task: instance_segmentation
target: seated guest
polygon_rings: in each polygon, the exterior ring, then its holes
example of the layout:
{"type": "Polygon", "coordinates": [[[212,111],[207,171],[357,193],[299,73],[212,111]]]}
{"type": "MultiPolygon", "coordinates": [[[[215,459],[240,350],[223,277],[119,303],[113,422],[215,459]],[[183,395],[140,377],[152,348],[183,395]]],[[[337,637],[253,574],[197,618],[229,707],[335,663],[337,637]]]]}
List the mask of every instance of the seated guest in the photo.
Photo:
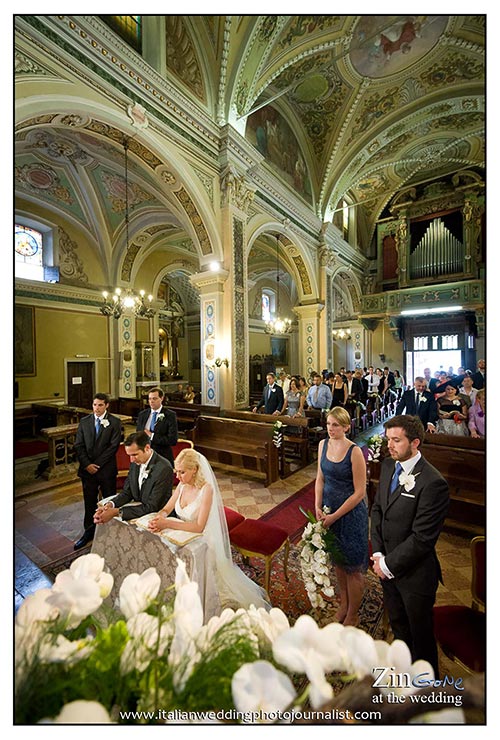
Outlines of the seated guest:
{"type": "Polygon", "coordinates": [[[473,438],[485,437],[485,388],[478,390],[476,396],[475,401],[469,410],[468,425],[470,433],[473,438]]]}
{"type": "Polygon", "coordinates": [[[144,431],[149,436],[152,449],[160,455],[168,460],[173,464],[173,458],[172,447],[178,442],[178,433],[177,418],[176,413],[163,405],[163,399],[164,395],[161,388],[154,388],[149,391],[148,398],[150,409],[145,409],[140,412],[137,419],[136,432],[144,431]]]}
{"type": "Polygon", "coordinates": [[[406,414],[419,416],[426,431],[432,432],[436,431],[436,424],[438,417],[438,409],[433,394],[427,391],[425,379],[421,376],[417,376],[414,380],[414,388],[404,391],[396,407],[396,415],[406,414]]]}
{"type": "Polygon", "coordinates": [[[152,449],[149,436],[144,431],[134,433],[128,436],[124,443],[125,449],[132,463],[122,491],[105,504],[98,507],[94,516],[94,524],[105,524],[116,516],[120,516],[124,520],[134,519],[149,513],[154,513],[160,510],[167,502],[172,492],[173,470],[171,463],[152,449]]]}
{"type": "Polygon", "coordinates": [[[180,482],[166,505],[149,524],[150,531],[157,533],[166,528],[203,534],[208,546],[209,571],[213,572],[216,579],[222,605],[226,602],[246,608],[253,604],[257,607],[271,608],[264,591],[252,581],[233,563],[225,514],[221,495],[213,470],[205,457],[193,449],[184,449],[175,459],[175,472],[180,482]],[[168,516],[175,510],[178,518],[168,516]]]}
{"type": "Polygon", "coordinates": [[[436,426],[436,432],[450,434],[458,436],[468,436],[467,419],[468,414],[466,402],[459,397],[457,388],[449,381],[446,386],[444,395],[437,398],[438,416],[438,420],[436,426]]]}
{"type": "Polygon", "coordinates": [[[282,388],[276,383],[276,378],[274,372],[269,372],[266,377],[267,383],[263,391],[262,397],[258,404],[253,408],[253,412],[257,413],[260,408],[264,407],[264,413],[278,415],[284,403],[284,396],[282,388]]]}
{"type": "Polygon", "coordinates": [[[310,388],[307,395],[307,404],[308,408],[319,409],[329,409],[332,402],[332,394],[329,387],[325,384],[322,383],[322,376],[316,372],[313,377],[313,384],[310,388]]]}
{"type": "Polygon", "coordinates": [[[194,403],[195,396],[194,387],[191,385],[187,385],[186,390],[184,394],[184,399],[183,399],[185,403],[194,403]]]}
{"type": "Polygon", "coordinates": [[[178,382],[177,386],[177,390],[173,392],[170,396],[170,400],[173,402],[183,402],[184,398],[184,393],[183,384],[178,382]]]}

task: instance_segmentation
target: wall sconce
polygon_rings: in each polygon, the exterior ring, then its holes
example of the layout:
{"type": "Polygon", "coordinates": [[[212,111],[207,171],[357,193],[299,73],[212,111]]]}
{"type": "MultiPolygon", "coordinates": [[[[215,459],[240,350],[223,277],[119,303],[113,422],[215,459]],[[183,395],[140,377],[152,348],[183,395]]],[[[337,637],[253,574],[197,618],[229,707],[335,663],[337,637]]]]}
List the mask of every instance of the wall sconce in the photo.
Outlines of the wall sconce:
{"type": "Polygon", "coordinates": [[[225,365],[227,369],[229,366],[229,359],[227,358],[221,358],[219,357],[215,359],[215,365],[218,367],[222,367],[220,366],[225,365]]]}

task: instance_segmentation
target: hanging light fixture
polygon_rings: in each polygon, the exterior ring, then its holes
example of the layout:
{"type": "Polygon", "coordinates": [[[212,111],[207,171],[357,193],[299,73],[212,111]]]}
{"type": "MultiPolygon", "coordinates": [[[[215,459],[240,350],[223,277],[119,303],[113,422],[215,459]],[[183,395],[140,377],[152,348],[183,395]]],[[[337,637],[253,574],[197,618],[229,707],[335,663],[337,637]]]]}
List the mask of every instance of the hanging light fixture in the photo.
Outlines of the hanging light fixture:
{"type": "MultiPolygon", "coordinates": [[[[100,312],[106,316],[112,316],[117,319],[124,313],[132,313],[139,317],[148,318],[152,318],[156,313],[151,304],[154,296],[148,295],[146,300],[146,295],[144,290],[141,289],[138,296],[132,289],[126,289],[123,293],[121,288],[117,287],[111,296],[107,291],[102,291],[103,303],[100,307],[100,312]]],[[[129,248],[129,215],[128,184],[128,151],[129,139],[125,138],[123,144],[124,149],[125,175],[125,214],[126,246],[127,252],[129,248]]]]}
{"type": "Polygon", "coordinates": [[[265,331],[266,333],[280,335],[290,333],[292,328],[292,320],[287,318],[284,319],[280,317],[280,289],[279,284],[280,280],[279,271],[279,233],[276,238],[276,248],[277,268],[276,281],[277,285],[276,298],[276,309],[274,318],[266,322],[265,331]]]}

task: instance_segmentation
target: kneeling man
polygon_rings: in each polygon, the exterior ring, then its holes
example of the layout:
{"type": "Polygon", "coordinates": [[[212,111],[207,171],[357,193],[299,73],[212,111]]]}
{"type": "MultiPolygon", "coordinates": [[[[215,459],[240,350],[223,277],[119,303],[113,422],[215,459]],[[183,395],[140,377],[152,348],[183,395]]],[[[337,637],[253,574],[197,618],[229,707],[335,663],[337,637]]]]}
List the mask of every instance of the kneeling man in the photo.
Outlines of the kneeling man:
{"type": "Polygon", "coordinates": [[[156,452],[151,448],[149,436],[144,432],[135,432],[127,437],[124,444],[126,452],[129,456],[132,464],[122,491],[104,505],[98,507],[94,517],[95,524],[102,524],[108,522],[114,517],[120,515],[123,520],[128,520],[138,518],[146,514],[156,512],[163,508],[170,497],[172,492],[173,470],[171,463],[156,452]]]}

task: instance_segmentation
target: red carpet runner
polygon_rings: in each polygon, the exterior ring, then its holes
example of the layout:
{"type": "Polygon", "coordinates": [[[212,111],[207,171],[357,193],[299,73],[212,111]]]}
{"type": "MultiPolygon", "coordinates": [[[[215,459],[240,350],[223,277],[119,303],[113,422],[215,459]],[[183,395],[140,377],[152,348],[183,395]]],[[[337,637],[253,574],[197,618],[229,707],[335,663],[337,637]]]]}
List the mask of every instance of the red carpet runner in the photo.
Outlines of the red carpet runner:
{"type": "Polygon", "coordinates": [[[302,532],[307,523],[306,519],[298,507],[300,507],[306,511],[310,511],[314,513],[314,491],[315,481],[313,480],[286,500],[279,504],[260,518],[264,521],[269,522],[281,527],[288,532],[291,542],[295,543],[299,540],[302,532]]]}

